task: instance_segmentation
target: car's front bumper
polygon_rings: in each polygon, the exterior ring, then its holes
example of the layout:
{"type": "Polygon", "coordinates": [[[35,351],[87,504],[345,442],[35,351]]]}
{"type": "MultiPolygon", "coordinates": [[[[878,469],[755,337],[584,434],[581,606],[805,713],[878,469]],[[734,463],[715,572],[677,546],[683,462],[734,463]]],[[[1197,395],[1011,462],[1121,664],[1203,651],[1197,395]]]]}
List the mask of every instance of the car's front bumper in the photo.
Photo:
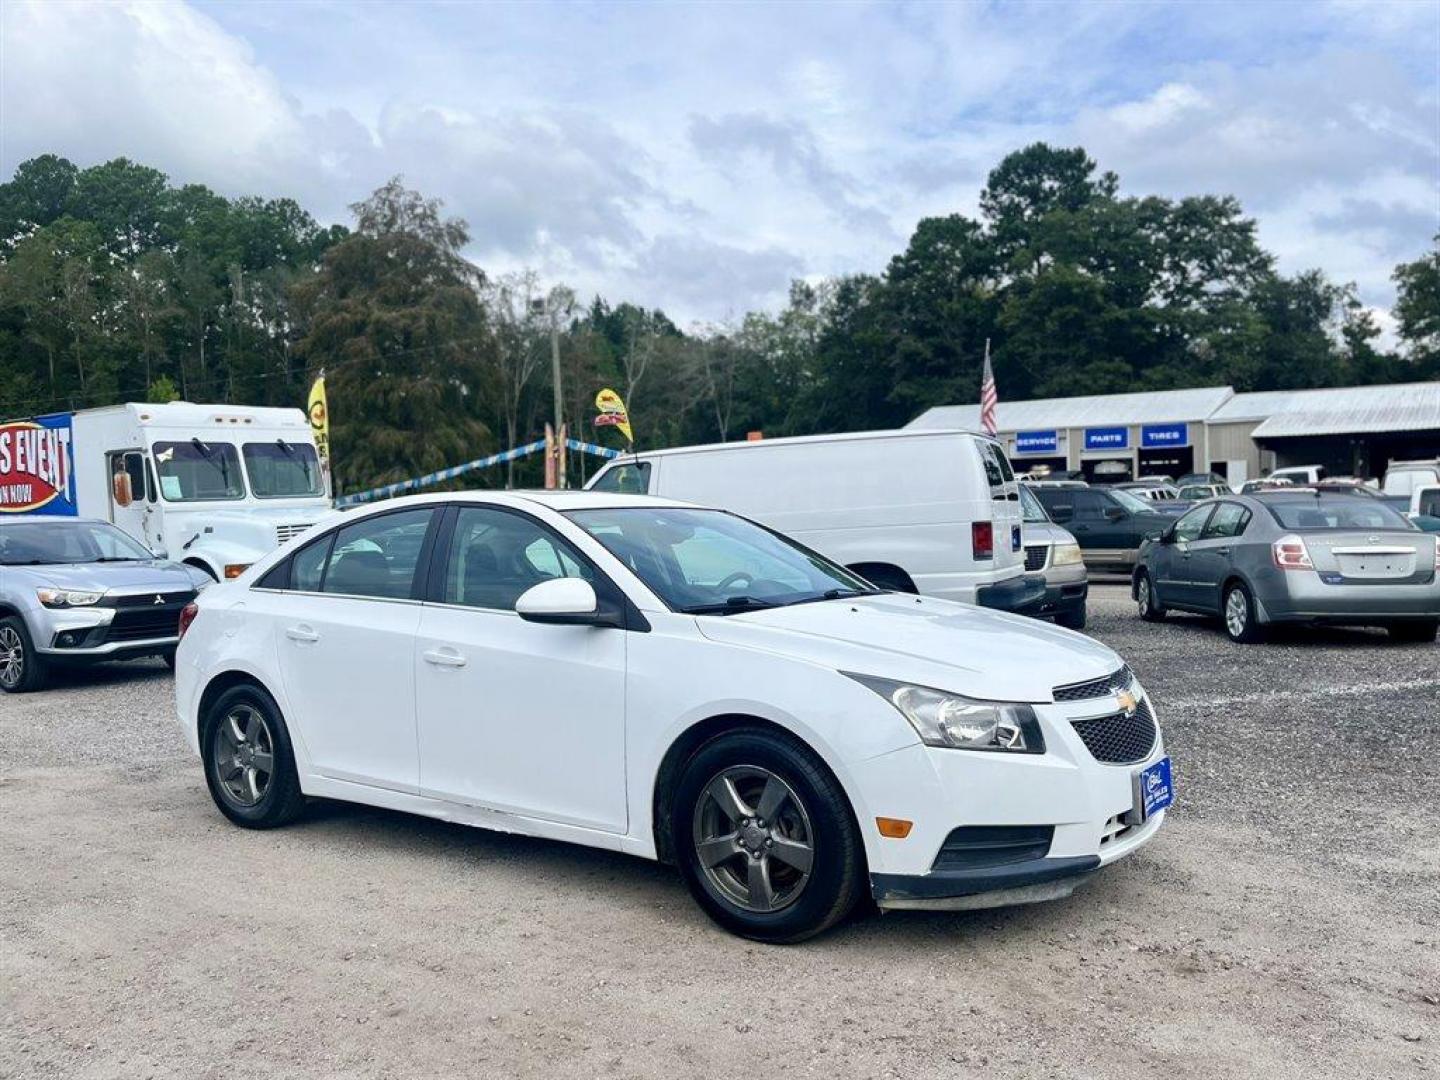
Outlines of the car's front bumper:
{"type": "Polygon", "coordinates": [[[26,617],[36,649],[50,660],[76,663],[160,654],[174,648],[178,641],[179,611],[194,596],[193,592],[107,596],[100,604],[60,608],[37,608],[26,617]],[[149,601],[151,597],[163,601],[157,605],[149,601]]]}
{"type": "Polygon", "coordinates": [[[1143,760],[1119,766],[1096,761],[1073,727],[1073,721],[1107,715],[1118,708],[1115,697],[1034,706],[1046,739],[1046,753],[1034,755],[930,748],[916,744],[861,763],[854,770],[866,793],[865,803],[875,814],[914,822],[905,839],[873,838],[869,845],[872,895],[881,908],[977,908],[1048,899],[1064,895],[1096,870],[1137,850],[1156,835],[1166,815],[1163,809],[1142,822],[1136,822],[1135,775],[1166,756],[1158,724],[1154,744],[1143,760]],[[1040,826],[1054,830],[1040,857],[953,869],[941,866],[939,855],[952,831],[962,826],[1040,826]]]}

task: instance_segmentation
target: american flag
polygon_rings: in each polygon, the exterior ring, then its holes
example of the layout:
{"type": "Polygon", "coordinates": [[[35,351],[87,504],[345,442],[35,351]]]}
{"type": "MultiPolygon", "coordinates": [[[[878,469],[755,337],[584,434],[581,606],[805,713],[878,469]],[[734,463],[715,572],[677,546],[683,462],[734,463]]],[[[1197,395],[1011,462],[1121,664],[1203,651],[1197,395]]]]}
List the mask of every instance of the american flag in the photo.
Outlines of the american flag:
{"type": "Polygon", "coordinates": [[[996,413],[998,402],[998,396],[989,353],[989,339],[986,338],[985,355],[980,400],[980,426],[985,433],[993,437],[997,431],[997,422],[996,413]]]}

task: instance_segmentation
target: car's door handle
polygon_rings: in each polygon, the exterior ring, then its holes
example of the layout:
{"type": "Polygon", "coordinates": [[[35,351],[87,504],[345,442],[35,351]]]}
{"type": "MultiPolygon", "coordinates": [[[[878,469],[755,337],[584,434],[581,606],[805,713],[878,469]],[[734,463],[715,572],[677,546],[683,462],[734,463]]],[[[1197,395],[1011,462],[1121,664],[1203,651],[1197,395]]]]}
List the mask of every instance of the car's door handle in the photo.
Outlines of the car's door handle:
{"type": "Polygon", "coordinates": [[[436,650],[429,650],[422,654],[424,660],[433,665],[444,667],[464,667],[467,662],[465,657],[452,649],[440,649],[436,650]]]}
{"type": "Polygon", "coordinates": [[[290,627],[285,630],[286,636],[292,640],[304,643],[314,643],[320,639],[320,635],[308,626],[304,624],[290,627]]]}
{"type": "Polygon", "coordinates": [[[1228,556],[1232,550],[1228,547],[1220,547],[1213,550],[1218,554],[1228,556]]]}

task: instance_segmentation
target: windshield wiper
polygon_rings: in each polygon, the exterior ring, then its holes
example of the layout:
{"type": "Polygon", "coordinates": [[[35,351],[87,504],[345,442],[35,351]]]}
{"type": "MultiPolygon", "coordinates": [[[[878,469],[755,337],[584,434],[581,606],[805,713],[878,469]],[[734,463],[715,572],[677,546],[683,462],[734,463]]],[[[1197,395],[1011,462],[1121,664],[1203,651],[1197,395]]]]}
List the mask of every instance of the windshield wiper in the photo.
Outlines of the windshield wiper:
{"type": "Polygon", "coordinates": [[[858,596],[880,595],[894,590],[878,589],[831,588],[818,595],[788,602],[785,606],[813,603],[832,600],[852,598],[858,596]]]}
{"type": "Polygon", "coordinates": [[[727,598],[724,602],[697,605],[681,608],[681,612],[689,614],[729,614],[752,610],[768,609],[782,606],[772,602],[741,595],[727,598]]]}
{"type": "Polygon", "coordinates": [[[101,556],[89,561],[96,563],[103,563],[127,561],[152,561],[142,557],[108,556],[101,556]]]}
{"type": "Polygon", "coordinates": [[[295,450],[282,438],[276,438],[276,443],[282,451],[288,456],[292,458],[296,456],[295,450]]]}

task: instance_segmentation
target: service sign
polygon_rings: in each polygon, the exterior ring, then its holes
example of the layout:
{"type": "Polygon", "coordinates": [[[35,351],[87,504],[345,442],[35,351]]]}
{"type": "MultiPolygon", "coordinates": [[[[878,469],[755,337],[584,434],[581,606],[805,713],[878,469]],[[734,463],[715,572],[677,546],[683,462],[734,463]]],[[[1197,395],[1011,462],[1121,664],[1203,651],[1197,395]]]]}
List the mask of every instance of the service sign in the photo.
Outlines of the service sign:
{"type": "Polygon", "coordinates": [[[70,414],[64,414],[0,425],[0,513],[76,516],[77,512],[71,442],[72,429],[70,414]]]}
{"type": "Polygon", "coordinates": [[[1015,453],[1020,454],[1055,454],[1058,449],[1058,434],[1056,429],[1035,431],[1025,431],[1017,432],[1015,436],[1015,453]]]}
{"type": "Polygon", "coordinates": [[[1189,444],[1188,431],[1188,423],[1176,423],[1141,426],[1141,448],[1160,448],[1185,446],[1189,444]]]}
{"type": "Polygon", "coordinates": [[[1084,430],[1084,450],[1089,451],[1122,450],[1129,448],[1129,429],[1124,426],[1088,428],[1084,430]]]}

